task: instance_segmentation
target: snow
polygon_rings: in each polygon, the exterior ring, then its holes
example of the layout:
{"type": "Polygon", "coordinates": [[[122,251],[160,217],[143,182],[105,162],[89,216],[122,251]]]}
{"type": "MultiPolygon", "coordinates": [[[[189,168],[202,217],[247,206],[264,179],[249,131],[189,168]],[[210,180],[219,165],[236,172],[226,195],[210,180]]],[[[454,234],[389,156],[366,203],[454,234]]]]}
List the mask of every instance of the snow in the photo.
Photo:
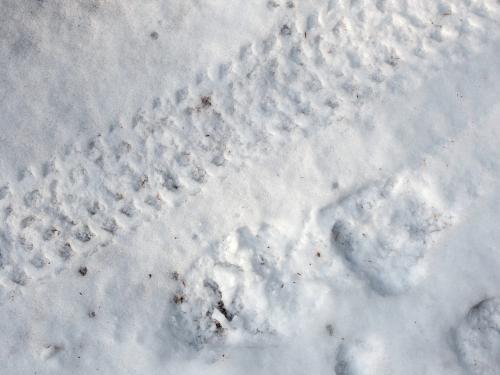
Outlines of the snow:
{"type": "Polygon", "coordinates": [[[419,1],[186,1],[1,1],[0,31],[1,126],[0,147],[0,319],[2,373],[9,374],[137,374],[310,374],[362,375],[369,374],[500,374],[499,292],[500,152],[500,5],[493,0],[419,1]]]}
{"type": "Polygon", "coordinates": [[[26,164],[50,158],[55,147],[104,130],[118,117],[129,118],[148,98],[163,95],[165,91],[180,86],[209,65],[236,55],[241,44],[253,37],[261,35],[270,25],[265,16],[265,6],[253,6],[246,2],[213,1],[205,5],[199,1],[163,1],[79,0],[75,1],[59,0],[32,0],[26,1],[2,0],[0,16],[1,49],[0,66],[1,77],[0,94],[3,121],[9,125],[2,128],[2,168],[20,159],[26,164]],[[240,12],[249,17],[239,17],[240,12]]]}
{"type": "Polygon", "coordinates": [[[409,178],[405,181],[389,181],[382,184],[372,186],[341,202],[336,206],[342,211],[328,218],[329,223],[334,223],[332,230],[332,239],[355,273],[367,278],[372,288],[382,294],[395,294],[403,292],[425,274],[421,263],[434,239],[433,234],[444,230],[451,225],[452,219],[439,210],[440,202],[420,197],[421,192],[432,197],[423,186],[410,188],[402,185],[409,185],[413,179],[409,178]]]}
{"type": "Polygon", "coordinates": [[[499,338],[499,330],[500,306],[498,298],[490,298],[480,302],[471,308],[463,322],[459,327],[456,339],[459,352],[462,360],[466,366],[472,373],[485,374],[493,374],[497,371],[499,364],[497,355],[500,343],[499,338]]]}

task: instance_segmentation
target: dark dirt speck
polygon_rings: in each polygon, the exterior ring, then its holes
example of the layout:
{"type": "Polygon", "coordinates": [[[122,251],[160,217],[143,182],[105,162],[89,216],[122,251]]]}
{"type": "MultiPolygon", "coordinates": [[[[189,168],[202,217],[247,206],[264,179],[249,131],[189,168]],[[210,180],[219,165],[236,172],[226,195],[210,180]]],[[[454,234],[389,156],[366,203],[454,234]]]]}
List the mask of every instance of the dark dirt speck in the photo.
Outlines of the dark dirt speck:
{"type": "Polygon", "coordinates": [[[81,266],[78,271],[79,272],[81,276],[86,276],[86,275],[88,271],[87,267],[85,266],[81,266]]]}
{"type": "Polygon", "coordinates": [[[291,29],[287,24],[283,25],[280,31],[280,33],[282,36],[286,36],[286,37],[290,36],[292,32],[291,33],[291,29]]]}
{"type": "Polygon", "coordinates": [[[185,296],[180,294],[176,294],[173,299],[173,302],[176,304],[181,304],[185,302],[185,296]]]}
{"type": "Polygon", "coordinates": [[[212,106],[211,96],[204,96],[202,97],[201,98],[201,102],[202,108],[207,108],[211,106],[212,106]]]}

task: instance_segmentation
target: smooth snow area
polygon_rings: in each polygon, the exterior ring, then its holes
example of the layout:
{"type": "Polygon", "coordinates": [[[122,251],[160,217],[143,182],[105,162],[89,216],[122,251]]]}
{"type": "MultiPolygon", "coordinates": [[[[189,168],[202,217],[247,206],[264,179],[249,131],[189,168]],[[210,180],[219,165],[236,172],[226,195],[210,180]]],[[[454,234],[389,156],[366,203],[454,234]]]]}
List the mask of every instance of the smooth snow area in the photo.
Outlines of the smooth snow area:
{"type": "Polygon", "coordinates": [[[147,0],[138,1],[108,0],[1,0],[0,5],[0,108],[2,115],[2,130],[0,149],[4,159],[1,164],[2,170],[21,159],[28,164],[51,156],[55,146],[74,141],[78,137],[103,131],[118,117],[129,118],[147,99],[159,96],[173,87],[178,87],[191,80],[199,72],[208,67],[237,55],[241,44],[263,34],[270,26],[263,0],[255,1],[255,5],[241,1],[212,0],[208,2],[196,0],[169,1],[147,0]]]}
{"type": "Polygon", "coordinates": [[[390,0],[228,1],[5,1],[1,3],[0,106],[2,113],[0,203],[0,357],[2,374],[332,374],[336,375],[401,374],[500,374],[500,45],[500,4],[495,0],[417,1],[390,0]]]}

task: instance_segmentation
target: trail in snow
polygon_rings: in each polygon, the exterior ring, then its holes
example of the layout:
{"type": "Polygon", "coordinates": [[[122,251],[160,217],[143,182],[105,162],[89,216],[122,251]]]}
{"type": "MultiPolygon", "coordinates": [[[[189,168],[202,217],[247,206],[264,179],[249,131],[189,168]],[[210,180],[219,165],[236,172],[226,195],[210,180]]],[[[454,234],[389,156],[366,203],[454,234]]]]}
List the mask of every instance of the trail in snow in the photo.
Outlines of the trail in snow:
{"type": "MultiPolygon", "coordinates": [[[[19,170],[17,181],[5,181],[0,188],[0,202],[4,222],[0,228],[0,275],[4,296],[19,288],[30,288],[39,282],[49,283],[73,269],[72,278],[84,278],[88,261],[155,223],[181,220],[175,215],[193,199],[203,200],[212,180],[223,181],[295,143],[303,145],[304,140],[335,136],[331,146],[340,148],[347,133],[354,145],[368,145],[370,134],[380,135],[392,130],[376,123],[370,109],[383,93],[407,93],[441,69],[477,52],[475,48],[498,23],[499,7],[492,2],[457,1],[452,5],[436,5],[433,1],[415,5],[385,1],[340,3],[332,1],[320,7],[285,2],[269,1],[269,13],[279,21],[266,39],[242,46],[237,59],[199,72],[192,82],[149,102],[131,119],[120,119],[90,139],[76,139],[51,159],[19,170]]],[[[258,230],[242,225],[218,241],[194,236],[189,240],[204,248],[185,252],[188,266],[181,272],[173,269],[167,272],[171,316],[164,324],[175,340],[172,351],[195,350],[236,342],[240,345],[279,345],[281,337],[286,336],[288,313],[304,303],[304,297],[290,286],[305,279],[320,292],[329,284],[324,274],[298,272],[296,257],[308,252],[311,262],[340,257],[325,268],[327,274],[338,271],[344,263],[367,289],[380,296],[396,296],[413,288],[424,278],[428,255],[460,218],[461,211],[427,172],[409,157],[389,171],[375,172],[365,186],[353,186],[340,197],[307,201],[304,205],[309,212],[299,232],[291,236],[286,228],[262,222],[258,230]]],[[[494,373],[500,366],[496,361],[498,333],[489,322],[496,319],[493,299],[474,307],[457,331],[456,346],[464,366],[474,373],[494,373]],[[489,326],[487,333],[481,331],[481,323],[489,326]],[[476,361],[476,351],[480,351],[481,361],[476,361]]],[[[372,374],[375,368],[386,369],[386,357],[377,338],[335,344],[336,358],[331,366],[337,374],[372,374]]],[[[467,129],[457,127],[443,134],[427,129],[432,136],[415,145],[421,160],[447,145],[452,136],[458,144],[468,137],[467,129]]],[[[53,342],[40,351],[43,360],[64,356],[63,352],[75,351],[53,342]]],[[[324,336],[337,334],[333,325],[325,325],[324,336]]],[[[196,231],[190,218],[182,217],[184,225],[196,231]]],[[[338,180],[325,183],[338,190],[338,180]]],[[[472,202],[474,194],[460,196],[472,202]]]]}

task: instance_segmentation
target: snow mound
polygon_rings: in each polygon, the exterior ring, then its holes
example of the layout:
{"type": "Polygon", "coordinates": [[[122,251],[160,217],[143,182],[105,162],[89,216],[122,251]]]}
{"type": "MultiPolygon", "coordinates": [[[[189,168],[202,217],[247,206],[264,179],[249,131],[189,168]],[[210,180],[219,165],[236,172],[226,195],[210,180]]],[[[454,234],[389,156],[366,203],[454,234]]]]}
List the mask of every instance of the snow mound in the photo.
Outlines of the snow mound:
{"type": "Polygon", "coordinates": [[[472,307],[457,330],[456,341],[459,358],[471,374],[492,375],[500,373],[500,298],[494,297],[482,301],[472,307]]]}
{"type": "Polygon", "coordinates": [[[173,278],[177,281],[178,287],[172,300],[176,307],[176,313],[169,322],[175,336],[182,342],[199,350],[207,344],[212,346],[228,341],[233,344],[256,342],[271,339],[277,333],[273,322],[267,318],[282,309],[286,309],[286,301],[289,297],[282,278],[280,249],[284,249],[282,236],[273,228],[264,224],[256,234],[245,227],[239,229],[220,242],[212,244],[205,255],[200,257],[184,275],[174,274],[173,278]],[[273,298],[280,300],[279,304],[274,303],[273,298]]]}
{"type": "Polygon", "coordinates": [[[422,191],[414,187],[410,181],[400,180],[369,186],[343,199],[333,215],[332,242],[354,272],[366,280],[371,288],[382,295],[399,294],[415,284],[424,274],[424,258],[431,247],[437,234],[451,225],[451,218],[428,201],[422,191]]]}

